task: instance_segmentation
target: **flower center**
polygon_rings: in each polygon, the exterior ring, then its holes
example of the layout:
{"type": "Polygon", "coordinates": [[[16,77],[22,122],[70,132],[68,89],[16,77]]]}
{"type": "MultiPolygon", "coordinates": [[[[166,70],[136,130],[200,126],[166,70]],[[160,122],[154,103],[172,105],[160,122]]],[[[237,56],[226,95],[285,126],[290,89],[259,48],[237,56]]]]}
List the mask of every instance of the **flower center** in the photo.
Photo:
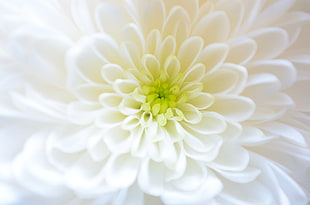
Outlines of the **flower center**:
{"type": "Polygon", "coordinates": [[[182,121],[184,118],[183,112],[179,109],[177,107],[178,104],[186,102],[188,98],[188,93],[182,93],[179,83],[181,76],[180,76],[171,83],[166,80],[162,80],[158,79],[151,84],[142,86],[142,94],[146,97],[144,103],[142,103],[142,110],[146,112],[151,114],[161,127],[167,125],[167,120],[173,120],[182,121]]]}

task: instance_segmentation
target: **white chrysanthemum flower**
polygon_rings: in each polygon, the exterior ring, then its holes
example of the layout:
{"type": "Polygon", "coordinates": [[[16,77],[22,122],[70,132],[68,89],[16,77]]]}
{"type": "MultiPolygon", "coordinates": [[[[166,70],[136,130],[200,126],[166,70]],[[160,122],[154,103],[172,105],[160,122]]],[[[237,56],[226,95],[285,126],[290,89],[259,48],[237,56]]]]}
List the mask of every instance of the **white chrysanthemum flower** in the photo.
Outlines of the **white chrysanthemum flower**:
{"type": "Polygon", "coordinates": [[[307,2],[288,0],[50,0],[8,1],[2,0],[0,19],[1,42],[0,63],[0,138],[0,178],[7,192],[18,195],[30,203],[49,204],[111,204],[115,205],[130,204],[199,204],[226,205],[254,204],[275,205],[294,204],[305,205],[309,202],[310,126],[310,71],[310,47],[308,37],[310,33],[310,16],[307,12],[307,2]]]}

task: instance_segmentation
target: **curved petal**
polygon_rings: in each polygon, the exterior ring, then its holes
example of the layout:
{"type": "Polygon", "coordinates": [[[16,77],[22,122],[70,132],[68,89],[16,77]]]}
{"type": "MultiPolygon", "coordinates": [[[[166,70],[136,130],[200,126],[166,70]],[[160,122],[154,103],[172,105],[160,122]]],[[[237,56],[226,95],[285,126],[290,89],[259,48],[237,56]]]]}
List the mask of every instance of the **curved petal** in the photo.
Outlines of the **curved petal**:
{"type": "Polygon", "coordinates": [[[256,179],[260,173],[261,173],[259,169],[249,167],[244,170],[240,172],[233,172],[229,171],[217,170],[217,172],[221,174],[224,177],[229,180],[233,182],[242,183],[248,183],[256,179]]]}
{"type": "Polygon", "coordinates": [[[279,80],[275,75],[267,73],[260,73],[258,74],[254,74],[250,76],[249,77],[247,86],[243,92],[242,94],[251,98],[257,102],[264,101],[272,96],[276,93],[281,89],[281,84],[279,80]]]}
{"type": "Polygon", "coordinates": [[[139,48],[141,53],[142,53],[145,46],[145,40],[142,32],[138,26],[139,25],[137,25],[133,23],[130,23],[126,25],[122,28],[120,35],[121,40],[124,42],[130,42],[134,44],[139,48]]]}
{"type": "Polygon", "coordinates": [[[216,159],[209,163],[209,165],[216,169],[227,171],[241,171],[245,169],[248,165],[250,158],[248,151],[239,145],[238,144],[230,143],[224,143],[221,148],[219,153],[216,159]]]}
{"type": "Polygon", "coordinates": [[[121,123],[125,118],[125,116],[120,112],[116,110],[102,109],[104,110],[101,110],[97,117],[96,121],[95,121],[98,126],[104,128],[113,125],[117,125],[121,123]]]}
{"type": "Polygon", "coordinates": [[[226,123],[222,116],[218,115],[217,113],[209,112],[203,112],[202,115],[202,117],[199,123],[193,124],[182,123],[187,129],[192,130],[196,132],[200,133],[204,135],[217,134],[222,133],[226,128],[226,123]]]}
{"type": "Polygon", "coordinates": [[[188,30],[187,26],[190,25],[190,18],[188,15],[188,14],[184,8],[180,7],[173,7],[170,11],[166,18],[166,20],[162,28],[162,37],[165,37],[170,35],[176,37],[177,44],[183,41],[184,39],[184,35],[186,36],[188,32],[187,30],[188,30]],[[183,27],[181,26],[185,26],[183,33],[180,33],[180,27],[183,27]]]}
{"type": "Polygon", "coordinates": [[[125,95],[128,94],[133,93],[136,88],[137,88],[139,84],[134,80],[120,79],[118,79],[114,82],[113,87],[114,89],[117,93],[125,95]]]}
{"type": "Polygon", "coordinates": [[[188,100],[188,102],[200,110],[204,110],[211,106],[214,102],[214,96],[210,94],[203,92],[201,92],[201,93],[194,97],[188,100]]]}
{"type": "Polygon", "coordinates": [[[168,58],[175,55],[176,47],[176,41],[174,37],[172,36],[167,36],[163,41],[160,46],[159,51],[157,55],[160,60],[161,63],[163,64],[167,59],[168,58]]]}
{"type": "Polygon", "coordinates": [[[171,183],[179,189],[183,191],[191,191],[195,190],[201,186],[207,175],[206,168],[197,162],[192,160],[187,160],[186,168],[183,175],[178,179],[171,181],[171,183]]]}
{"type": "Polygon", "coordinates": [[[131,21],[133,21],[132,20],[124,5],[113,5],[112,3],[104,2],[103,2],[99,4],[99,5],[96,9],[95,14],[95,18],[97,26],[100,30],[107,33],[112,36],[117,37],[118,37],[120,31],[123,27],[125,25],[131,21]],[[110,20],[113,19],[113,21],[110,20]]]}
{"type": "Polygon", "coordinates": [[[119,95],[115,93],[110,93],[106,92],[101,94],[100,93],[99,100],[100,104],[106,107],[111,108],[117,108],[120,104],[122,100],[122,97],[119,95]]]}
{"type": "Polygon", "coordinates": [[[307,146],[307,144],[303,135],[295,128],[290,126],[283,123],[277,122],[269,122],[262,126],[262,129],[266,130],[278,136],[282,137],[291,142],[297,145],[305,147],[307,146]]]}
{"type": "Polygon", "coordinates": [[[154,81],[155,80],[158,79],[161,73],[161,67],[160,63],[157,58],[153,55],[150,54],[146,54],[142,59],[143,67],[149,76],[152,76],[154,81]]]}
{"type": "Polygon", "coordinates": [[[188,38],[184,41],[178,50],[177,56],[181,63],[182,70],[181,71],[183,72],[187,70],[196,60],[204,44],[203,39],[197,36],[196,36],[188,38]]]}
{"type": "Polygon", "coordinates": [[[255,103],[249,98],[244,97],[240,96],[230,96],[226,95],[228,96],[216,96],[215,101],[215,102],[212,106],[208,108],[208,110],[216,112],[222,115],[229,120],[235,121],[239,122],[240,121],[248,120],[253,114],[255,110],[255,103]]]}
{"type": "Polygon", "coordinates": [[[112,153],[126,153],[130,151],[133,138],[131,135],[130,131],[122,129],[121,127],[117,126],[118,127],[111,128],[104,132],[103,139],[109,149],[112,153]]]}
{"type": "Polygon", "coordinates": [[[296,69],[292,63],[290,61],[286,60],[270,60],[268,61],[260,61],[253,63],[251,63],[248,67],[250,73],[270,73],[277,77],[281,83],[281,89],[285,89],[291,87],[295,82],[297,78],[297,73],[296,69]]]}
{"type": "Polygon", "coordinates": [[[169,77],[169,79],[174,79],[180,72],[181,68],[181,64],[177,57],[171,57],[167,58],[164,64],[164,69],[167,74],[169,77]]]}
{"type": "Polygon", "coordinates": [[[184,118],[185,121],[191,124],[196,124],[200,122],[202,118],[202,114],[201,113],[197,108],[192,105],[187,103],[179,106],[179,109],[183,112],[184,118]]]}
{"type": "Polygon", "coordinates": [[[97,112],[102,108],[96,104],[92,104],[80,102],[73,102],[69,104],[67,108],[67,116],[69,120],[77,124],[82,125],[88,124],[92,122],[97,116],[97,112]]]}
{"type": "Polygon", "coordinates": [[[130,97],[124,97],[122,100],[122,101],[119,106],[119,110],[122,114],[127,115],[127,116],[136,114],[141,111],[141,102],[139,102],[135,100],[130,97]]]}
{"type": "Polygon", "coordinates": [[[193,35],[200,36],[204,38],[206,44],[221,42],[222,42],[227,39],[228,36],[230,31],[230,24],[229,19],[225,12],[221,11],[215,11],[204,17],[198,22],[195,26],[193,30],[193,35]]]}
{"type": "Polygon", "coordinates": [[[240,92],[242,92],[246,85],[247,77],[247,71],[245,67],[234,64],[230,64],[226,63],[219,67],[217,71],[206,75],[202,81],[204,84],[204,91],[209,93],[224,94],[240,94],[240,92]]]}
{"type": "MultiPolygon", "coordinates": [[[[203,77],[204,77],[205,73],[205,66],[202,64],[195,64],[194,66],[188,69],[184,76],[184,78],[183,78],[185,83],[188,82],[200,82],[203,77]]],[[[181,64],[183,62],[182,60],[181,64]]]]}
{"type": "Polygon", "coordinates": [[[256,60],[267,59],[271,59],[276,57],[280,54],[288,47],[289,43],[288,35],[285,31],[285,30],[278,28],[263,28],[265,29],[258,30],[252,33],[250,36],[256,41],[257,45],[257,50],[256,54],[254,58],[256,60]]]}
{"type": "Polygon", "coordinates": [[[206,72],[215,70],[218,66],[222,64],[226,58],[229,50],[229,46],[227,44],[223,44],[215,43],[209,45],[203,49],[201,51],[197,60],[198,63],[202,63],[204,64],[206,68],[206,72]]]}
{"type": "Polygon", "coordinates": [[[197,189],[193,191],[182,191],[178,190],[174,187],[170,186],[165,187],[165,191],[161,197],[164,202],[165,203],[173,205],[186,204],[205,204],[205,202],[214,197],[220,193],[223,187],[222,182],[210,171],[209,171],[204,181],[203,181],[201,186],[197,189]]]}
{"type": "Polygon", "coordinates": [[[244,18],[245,8],[242,1],[238,0],[232,0],[228,1],[219,1],[216,5],[216,9],[225,12],[229,18],[229,20],[231,27],[231,34],[234,34],[239,32],[238,28],[239,29],[243,19],[244,18]]]}
{"type": "Polygon", "coordinates": [[[107,87],[102,85],[85,84],[76,88],[76,93],[77,97],[81,99],[82,100],[94,103],[97,103],[99,100],[99,96],[103,93],[110,91],[111,89],[107,87]]]}
{"type": "Polygon", "coordinates": [[[138,176],[138,183],[142,190],[147,193],[153,195],[158,196],[162,194],[163,193],[164,185],[164,168],[162,163],[160,163],[147,159],[142,162],[138,176]]]}
{"type": "Polygon", "coordinates": [[[166,11],[164,3],[164,1],[160,0],[151,0],[146,2],[142,0],[143,1],[139,0],[140,1],[134,1],[136,5],[138,11],[140,15],[139,19],[141,22],[141,27],[143,28],[144,34],[149,34],[149,32],[156,29],[156,30],[160,30],[161,29],[166,15],[166,11]]]}
{"type": "Polygon", "coordinates": [[[101,72],[102,77],[108,84],[112,84],[114,82],[118,79],[120,79],[124,78],[124,69],[120,66],[116,64],[107,64],[102,67],[101,72]]]}
{"type": "Polygon", "coordinates": [[[249,204],[253,205],[268,204],[272,204],[274,199],[269,189],[261,183],[256,181],[248,183],[238,185],[238,189],[235,189],[235,183],[233,183],[225,182],[225,184],[223,192],[220,197],[219,203],[224,204],[249,204]]]}
{"type": "Polygon", "coordinates": [[[256,53],[257,49],[257,45],[255,41],[251,39],[247,38],[238,38],[231,40],[229,43],[230,47],[228,56],[227,57],[226,62],[244,65],[252,59],[256,53]]]}
{"type": "Polygon", "coordinates": [[[122,188],[127,187],[134,183],[135,180],[138,172],[139,162],[138,158],[134,158],[129,155],[123,154],[125,155],[114,155],[109,158],[109,160],[106,165],[105,170],[105,176],[107,183],[114,187],[122,188]]]}
{"type": "Polygon", "coordinates": [[[310,110],[310,104],[309,91],[310,81],[308,80],[302,80],[304,81],[299,81],[294,84],[294,86],[293,86],[286,91],[293,100],[295,103],[298,110],[301,111],[309,112],[310,110]]]}

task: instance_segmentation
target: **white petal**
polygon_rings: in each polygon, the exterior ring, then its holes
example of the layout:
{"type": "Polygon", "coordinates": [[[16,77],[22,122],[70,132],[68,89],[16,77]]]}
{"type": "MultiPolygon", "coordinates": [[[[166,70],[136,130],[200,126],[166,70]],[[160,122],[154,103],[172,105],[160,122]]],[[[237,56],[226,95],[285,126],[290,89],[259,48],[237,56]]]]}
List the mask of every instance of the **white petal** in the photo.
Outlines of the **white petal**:
{"type": "Polygon", "coordinates": [[[130,151],[133,138],[131,135],[130,131],[122,129],[122,128],[118,126],[107,130],[104,134],[103,139],[107,146],[111,152],[116,153],[126,153],[130,151]]]}
{"type": "Polygon", "coordinates": [[[76,88],[76,91],[77,97],[81,99],[86,101],[95,103],[99,101],[99,98],[100,94],[104,93],[110,90],[108,87],[100,85],[85,84],[76,88]]]}
{"type": "Polygon", "coordinates": [[[143,191],[149,194],[156,196],[158,196],[163,193],[164,183],[164,168],[162,163],[158,163],[154,161],[145,159],[141,165],[138,177],[138,181],[139,185],[143,191]]]}
{"type": "Polygon", "coordinates": [[[296,129],[295,128],[285,124],[278,122],[269,122],[262,126],[263,129],[268,131],[277,136],[283,137],[284,138],[289,141],[297,145],[305,147],[307,146],[307,144],[303,135],[296,129]]]}
{"type": "Polygon", "coordinates": [[[288,46],[289,41],[287,33],[282,29],[278,28],[266,28],[264,29],[258,30],[251,34],[251,37],[256,41],[257,45],[257,50],[256,54],[254,58],[255,60],[266,59],[271,59],[276,57],[284,51],[288,46]]]}
{"type": "Polygon", "coordinates": [[[259,169],[249,167],[244,170],[240,172],[235,172],[227,171],[217,170],[217,172],[221,174],[224,177],[229,180],[233,182],[242,183],[248,183],[256,179],[259,174],[261,173],[259,169]]]}
{"type": "Polygon", "coordinates": [[[177,156],[178,155],[176,160],[174,163],[174,167],[175,168],[166,170],[166,182],[168,182],[168,183],[172,180],[176,179],[182,176],[186,168],[187,160],[186,154],[184,152],[183,148],[181,144],[177,144],[176,146],[175,144],[175,148],[177,152],[177,156]]]}
{"type": "Polygon", "coordinates": [[[183,191],[177,190],[173,187],[170,186],[166,187],[165,191],[162,196],[162,200],[167,204],[171,205],[188,204],[205,204],[205,202],[214,197],[220,192],[221,192],[223,186],[220,180],[214,174],[209,171],[206,178],[205,179],[202,183],[202,185],[197,190],[193,191],[183,191]]]}
{"type": "Polygon", "coordinates": [[[153,30],[147,35],[146,40],[146,52],[149,53],[156,53],[159,49],[160,44],[161,40],[161,34],[159,30],[153,30]]]}
{"type": "MultiPolygon", "coordinates": [[[[10,51],[4,51],[9,53],[18,61],[24,66],[24,69],[17,71],[21,73],[25,72],[29,75],[31,72],[31,77],[34,77],[33,81],[34,80],[40,79],[50,84],[59,86],[61,84],[63,87],[66,74],[65,63],[65,53],[70,47],[71,41],[67,38],[49,30],[41,29],[35,29],[31,27],[31,28],[18,29],[18,33],[16,30],[14,36],[10,36],[10,46],[10,51]]],[[[8,39],[4,40],[5,37],[3,36],[1,41],[9,41],[8,39]]],[[[3,43],[3,48],[7,47],[3,43]]],[[[0,32],[8,32],[4,30],[0,32]]],[[[8,42],[4,43],[8,45],[8,42]]]]}
{"type": "Polygon", "coordinates": [[[232,32],[234,33],[238,33],[239,30],[238,30],[242,22],[244,15],[245,9],[243,5],[243,2],[239,0],[231,0],[229,1],[221,1],[217,2],[216,7],[216,9],[222,11],[222,10],[226,13],[229,18],[230,23],[232,32]]]}
{"type": "Polygon", "coordinates": [[[94,10],[95,6],[92,2],[93,1],[81,0],[71,1],[71,9],[73,18],[77,25],[82,31],[86,33],[95,32],[96,30],[94,23],[94,19],[93,19],[91,14],[94,10]]]}
{"type": "Polygon", "coordinates": [[[182,72],[186,71],[187,68],[195,62],[204,44],[203,43],[203,39],[199,37],[190,37],[184,41],[178,50],[177,56],[181,63],[182,71],[182,72]]]}
{"type": "Polygon", "coordinates": [[[223,192],[220,197],[219,203],[224,204],[246,204],[257,205],[264,204],[269,205],[273,204],[273,197],[271,193],[270,194],[270,190],[261,183],[256,181],[253,182],[244,184],[238,184],[238,189],[235,188],[235,183],[233,183],[225,182],[225,184],[223,192]]]}
{"type": "Polygon", "coordinates": [[[202,50],[199,55],[197,62],[203,63],[205,65],[206,69],[206,71],[212,71],[216,69],[217,67],[223,63],[227,56],[229,48],[229,46],[225,44],[215,43],[209,45],[203,49],[202,50]]]}
{"type": "Polygon", "coordinates": [[[100,110],[100,106],[97,105],[99,104],[92,104],[80,102],[73,102],[68,105],[67,112],[69,120],[73,122],[81,125],[90,123],[96,118],[98,110],[100,110]]]}
{"type": "Polygon", "coordinates": [[[226,123],[222,117],[216,113],[210,112],[203,112],[202,114],[202,118],[200,122],[196,124],[192,124],[182,123],[183,125],[187,127],[187,129],[192,130],[196,132],[200,133],[204,135],[213,134],[217,134],[223,132],[226,128],[226,123]]]}
{"type": "Polygon", "coordinates": [[[120,47],[121,48],[120,52],[122,53],[121,59],[117,59],[120,60],[116,63],[120,64],[123,63],[122,66],[124,68],[133,68],[137,67],[140,68],[141,66],[141,62],[142,54],[143,54],[140,49],[135,43],[130,42],[126,41],[128,42],[123,42],[120,47]],[[124,62],[121,61],[124,60],[124,62]]]}
{"type": "Polygon", "coordinates": [[[107,183],[108,183],[112,186],[119,187],[119,188],[123,187],[127,187],[131,185],[135,180],[137,175],[139,163],[138,159],[134,158],[129,155],[119,155],[115,156],[115,155],[111,157],[110,158],[106,165],[106,173],[105,171],[106,177],[107,183]]]}
{"type": "MultiPolygon", "coordinates": [[[[202,64],[195,64],[194,66],[189,69],[188,70],[184,76],[184,80],[185,84],[187,82],[200,82],[203,77],[204,77],[205,73],[205,66],[202,64]]],[[[184,62],[182,61],[181,61],[182,63],[184,62]]]]}
{"type": "Polygon", "coordinates": [[[183,140],[184,135],[184,131],[180,124],[179,123],[179,122],[173,120],[169,120],[166,125],[165,128],[169,135],[172,141],[178,141],[183,140]]]}
{"type": "Polygon", "coordinates": [[[115,93],[106,93],[108,92],[100,94],[99,99],[100,104],[102,104],[104,106],[111,108],[117,108],[120,104],[122,100],[122,97],[119,95],[115,93]]]}
{"type": "Polygon", "coordinates": [[[191,104],[200,110],[202,110],[206,109],[211,106],[214,102],[214,97],[211,95],[207,93],[203,92],[201,92],[201,93],[193,98],[189,99],[189,103],[191,104]]]}
{"type": "Polygon", "coordinates": [[[141,1],[136,1],[136,6],[140,15],[139,20],[141,21],[141,25],[145,34],[148,34],[151,30],[156,29],[160,30],[162,27],[166,13],[166,12],[163,1],[161,0],[153,0],[145,2],[140,0],[141,1]]]}
{"type": "Polygon", "coordinates": [[[49,137],[49,143],[53,143],[55,147],[56,147],[64,152],[75,153],[75,152],[79,152],[85,149],[87,145],[87,143],[89,139],[94,133],[94,128],[92,127],[81,128],[77,127],[69,127],[68,125],[67,129],[60,129],[60,131],[53,132],[49,137]]]}
{"type": "Polygon", "coordinates": [[[148,75],[153,77],[153,80],[158,79],[160,75],[160,67],[161,69],[160,63],[156,57],[150,54],[146,54],[143,58],[142,61],[144,68],[148,75]]]}
{"type": "Polygon", "coordinates": [[[162,140],[163,141],[158,142],[158,146],[159,150],[160,160],[168,167],[173,169],[176,161],[177,161],[177,153],[173,143],[169,138],[170,137],[167,133],[166,135],[166,139],[162,140]]]}
{"type": "Polygon", "coordinates": [[[140,125],[140,120],[138,116],[135,115],[131,115],[127,117],[123,120],[122,124],[122,128],[126,130],[129,130],[134,129],[138,126],[140,125]]]}
{"type": "Polygon", "coordinates": [[[247,78],[247,71],[245,67],[226,63],[219,67],[217,71],[206,75],[202,81],[203,81],[204,85],[204,91],[209,93],[224,94],[240,94],[241,90],[242,92],[245,87],[247,78]]]}
{"type": "Polygon", "coordinates": [[[236,38],[229,42],[230,47],[228,56],[227,57],[226,62],[234,63],[239,64],[245,64],[251,60],[254,56],[256,53],[257,45],[255,41],[251,39],[245,38],[236,38]]]}
{"type": "Polygon", "coordinates": [[[215,43],[220,42],[222,42],[227,39],[230,29],[230,24],[229,19],[226,14],[225,12],[220,11],[216,11],[207,15],[199,21],[193,30],[193,35],[195,35],[203,37],[205,41],[205,44],[215,43]]]}
{"type": "Polygon", "coordinates": [[[110,153],[106,145],[103,141],[102,137],[99,135],[95,137],[90,138],[87,145],[87,150],[89,154],[92,159],[92,160],[97,161],[101,161],[105,159],[110,153]]]}
{"type": "Polygon", "coordinates": [[[117,79],[121,79],[124,78],[124,69],[120,66],[116,64],[107,64],[102,67],[101,72],[102,77],[107,83],[111,84],[117,80],[117,79]]]}
{"type": "Polygon", "coordinates": [[[181,42],[185,39],[183,38],[188,35],[188,25],[190,25],[190,18],[187,13],[185,9],[181,7],[175,7],[173,8],[172,8],[166,18],[166,20],[163,26],[162,32],[162,36],[165,37],[170,35],[176,37],[177,43],[181,42]],[[184,30],[182,31],[185,33],[178,33],[182,30],[179,29],[183,27],[181,26],[185,26],[184,30]]]}
{"type": "Polygon", "coordinates": [[[183,176],[182,176],[178,179],[171,182],[175,186],[179,189],[183,191],[191,191],[196,189],[202,184],[205,179],[207,174],[206,169],[202,165],[195,161],[189,160],[187,160],[186,168],[183,176]]]}
{"type": "Polygon", "coordinates": [[[26,188],[34,193],[38,194],[44,197],[57,197],[61,195],[61,192],[65,192],[64,185],[63,176],[48,162],[45,153],[45,143],[44,136],[39,134],[30,137],[24,147],[24,149],[12,164],[12,169],[15,179],[19,182],[21,186],[26,188]]]}
{"type": "Polygon", "coordinates": [[[251,98],[256,101],[264,101],[279,91],[281,87],[281,84],[279,80],[275,75],[267,73],[262,73],[260,74],[254,74],[250,76],[249,75],[248,84],[243,93],[243,95],[247,96],[251,98]]]}
{"type": "Polygon", "coordinates": [[[310,100],[309,93],[310,81],[308,80],[302,80],[304,81],[299,81],[295,83],[292,87],[288,89],[287,93],[288,93],[291,98],[292,96],[292,98],[296,105],[298,110],[300,111],[304,111],[309,112],[310,110],[310,100]]]}
{"type": "Polygon", "coordinates": [[[251,127],[245,126],[244,125],[242,133],[239,139],[239,140],[242,145],[249,146],[255,146],[267,143],[273,139],[275,138],[273,137],[267,136],[259,129],[255,127],[251,127]]]}
{"type": "Polygon", "coordinates": [[[174,79],[177,74],[179,74],[180,70],[181,70],[181,66],[180,62],[177,57],[169,57],[168,59],[167,57],[165,64],[164,63],[164,68],[169,77],[169,78],[174,79]]]}
{"type": "Polygon", "coordinates": [[[132,115],[136,114],[141,111],[141,102],[139,102],[135,100],[130,97],[124,97],[122,100],[121,104],[119,106],[119,110],[122,114],[127,115],[132,115]]]}
{"type": "Polygon", "coordinates": [[[216,112],[223,115],[226,118],[230,120],[237,121],[243,121],[248,119],[251,117],[255,110],[255,105],[253,101],[249,98],[244,97],[240,96],[236,97],[237,96],[230,96],[226,95],[228,96],[219,96],[215,98],[215,102],[208,110],[216,112]]]}
{"type": "Polygon", "coordinates": [[[273,24],[277,19],[281,18],[283,14],[287,13],[290,8],[292,7],[295,2],[294,0],[278,0],[273,3],[262,11],[261,12],[257,17],[257,19],[255,23],[255,26],[264,26],[273,24]]]}
{"type": "Polygon", "coordinates": [[[114,82],[113,87],[117,93],[122,94],[128,94],[133,93],[136,88],[137,88],[139,84],[134,80],[122,79],[118,79],[114,82]]]}
{"type": "Polygon", "coordinates": [[[220,44],[216,43],[218,44],[211,44],[206,47],[200,52],[197,62],[203,63],[205,65],[206,69],[206,71],[211,71],[215,69],[224,62],[228,53],[228,49],[229,49],[228,45],[224,44],[220,44]]]}
{"type": "Polygon", "coordinates": [[[216,159],[210,163],[210,167],[211,166],[216,169],[224,170],[229,171],[241,171],[245,169],[248,165],[250,157],[248,151],[239,145],[231,143],[230,144],[226,143],[227,144],[223,144],[218,155],[216,159]]]}
{"type": "Polygon", "coordinates": [[[161,44],[159,49],[158,56],[160,60],[162,63],[166,61],[168,57],[173,56],[175,55],[176,47],[176,41],[174,37],[173,36],[169,36],[165,38],[161,44]]]}
{"type": "Polygon", "coordinates": [[[145,40],[142,32],[138,26],[136,24],[130,23],[131,24],[127,24],[121,31],[120,36],[122,40],[122,41],[126,42],[130,42],[136,45],[140,50],[142,52],[145,46],[145,40]]]}
{"type": "Polygon", "coordinates": [[[223,141],[220,136],[213,135],[209,135],[211,136],[204,136],[196,137],[196,139],[192,137],[192,139],[187,139],[190,137],[186,136],[186,137],[184,145],[184,151],[185,153],[189,158],[203,162],[210,162],[214,160],[216,158],[223,143],[223,141]]]}
{"type": "Polygon", "coordinates": [[[73,77],[76,78],[74,75],[78,71],[82,78],[83,78],[87,81],[98,83],[103,83],[103,80],[100,74],[101,68],[104,63],[104,61],[101,57],[99,53],[92,47],[92,44],[94,40],[91,38],[86,38],[81,41],[78,45],[78,46],[71,48],[68,52],[66,59],[67,66],[70,72],[73,72],[69,76],[70,81],[74,81],[73,77]]]}
{"type": "MultiPolygon", "coordinates": [[[[132,130],[132,132],[133,140],[131,148],[131,152],[133,156],[142,158],[146,156],[149,151],[150,143],[151,139],[147,136],[145,129],[141,128],[136,128],[138,129],[132,130]]],[[[152,134],[154,133],[149,133],[152,134]]]]}
{"type": "Polygon", "coordinates": [[[183,113],[184,115],[184,120],[189,123],[194,124],[196,124],[200,122],[202,118],[202,114],[201,113],[197,108],[190,104],[182,104],[184,105],[180,105],[179,108],[183,113]]]}
{"type": "Polygon", "coordinates": [[[199,2],[198,0],[194,0],[190,2],[186,0],[173,0],[171,1],[164,1],[166,9],[169,10],[173,8],[174,7],[181,7],[185,9],[187,13],[193,21],[197,15],[199,7],[199,2]]]}
{"type": "Polygon", "coordinates": [[[285,89],[293,85],[293,84],[296,80],[297,76],[297,74],[296,70],[294,66],[290,61],[284,60],[272,60],[268,61],[260,61],[253,63],[248,66],[250,73],[269,73],[273,74],[278,78],[281,83],[282,87],[280,88],[285,89]]]}
{"type": "Polygon", "coordinates": [[[109,34],[112,36],[118,37],[119,34],[122,27],[126,24],[131,21],[130,15],[129,15],[124,7],[125,6],[114,5],[110,3],[102,2],[96,9],[95,15],[96,19],[96,23],[100,30],[109,34]],[[113,21],[110,20],[113,19],[113,21]]]}
{"type": "Polygon", "coordinates": [[[101,33],[102,34],[93,35],[92,38],[92,46],[93,48],[100,57],[102,61],[106,63],[117,64],[123,67],[128,67],[126,66],[130,65],[126,58],[124,56],[120,49],[120,47],[116,41],[111,37],[105,34],[101,33]]]}
{"type": "Polygon", "coordinates": [[[76,161],[74,161],[72,166],[68,169],[67,169],[65,174],[67,186],[74,190],[77,189],[86,189],[93,188],[99,185],[101,181],[96,177],[99,176],[103,169],[102,163],[97,162],[93,161],[89,155],[85,154],[84,154],[76,161]]]}
{"type": "Polygon", "coordinates": [[[96,120],[96,124],[100,127],[105,128],[103,127],[108,127],[108,126],[120,124],[125,118],[125,116],[121,113],[119,111],[115,110],[103,109],[105,110],[101,110],[96,120]]]}

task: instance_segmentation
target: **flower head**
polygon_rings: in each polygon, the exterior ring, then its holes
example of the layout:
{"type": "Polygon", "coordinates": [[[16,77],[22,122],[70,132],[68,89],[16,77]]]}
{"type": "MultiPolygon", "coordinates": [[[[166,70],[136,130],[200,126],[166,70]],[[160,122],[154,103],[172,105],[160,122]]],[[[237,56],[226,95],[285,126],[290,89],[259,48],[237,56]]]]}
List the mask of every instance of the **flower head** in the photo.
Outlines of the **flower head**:
{"type": "Polygon", "coordinates": [[[50,1],[34,0],[26,4],[15,0],[9,3],[0,2],[4,10],[0,24],[5,30],[1,31],[3,50],[1,54],[1,83],[0,136],[5,138],[11,151],[3,150],[4,158],[2,165],[9,173],[4,178],[7,184],[17,184],[36,198],[48,203],[107,204],[143,204],[148,203],[183,204],[291,204],[297,201],[304,205],[310,200],[305,191],[310,188],[302,182],[302,177],[310,176],[306,172],[310,160],[309,141],[309,107],[306,89],[309,84],[309,49],[304,36],[309,35],[310,15],[297,9],[299,1],[287,0],[218,0],[177,0],[94,0],[50,1]],[[20,11],[14,7],[21,3],[20,11]]]}

